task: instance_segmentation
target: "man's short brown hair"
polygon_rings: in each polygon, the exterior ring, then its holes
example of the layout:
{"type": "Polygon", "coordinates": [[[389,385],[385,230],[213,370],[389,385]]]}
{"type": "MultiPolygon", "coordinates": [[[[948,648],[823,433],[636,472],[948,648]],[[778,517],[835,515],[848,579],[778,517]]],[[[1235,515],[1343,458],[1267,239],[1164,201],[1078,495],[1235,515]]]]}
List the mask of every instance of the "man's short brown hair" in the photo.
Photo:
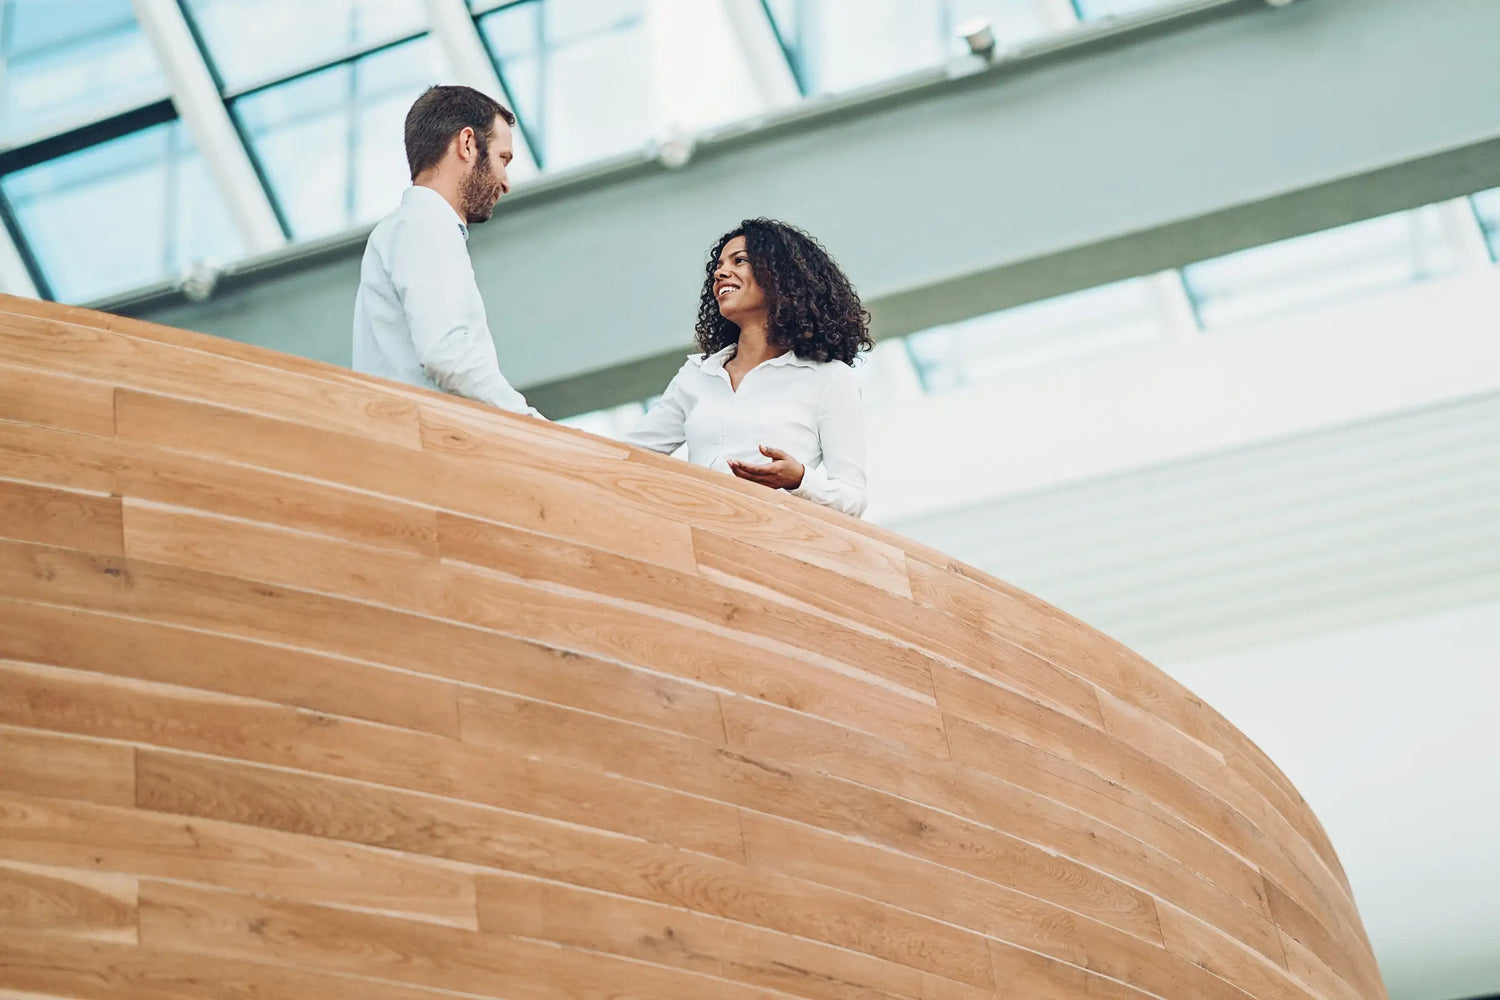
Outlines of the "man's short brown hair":
{"type": "Polygon", "coordinates": [[[493,136],[494,120],[498,115],[509,127],[517,124],[514,114],[501,103],[473,88],[459,85],[430,86],[412,105],[406,116],[404,130],[406,154],[412,178],[441,162],[451,139],[465,127],[473,129],[480,154],[484,155],[493,136]]]}

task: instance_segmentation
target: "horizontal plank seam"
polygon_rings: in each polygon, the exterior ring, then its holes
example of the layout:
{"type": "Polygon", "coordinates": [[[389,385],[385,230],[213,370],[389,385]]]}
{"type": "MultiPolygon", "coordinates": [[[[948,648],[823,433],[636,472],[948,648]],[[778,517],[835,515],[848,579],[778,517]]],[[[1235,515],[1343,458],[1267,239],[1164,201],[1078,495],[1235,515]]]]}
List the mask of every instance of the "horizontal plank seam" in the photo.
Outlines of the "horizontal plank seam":
{"type": "MultiPolygon", "coordinates": [[[[25,479],[8,474],[0,474],[0,483],[10,483],[50,491],[85,496],[97,499],[124,499],[109,491],[92,490],[73,486],[64,486],[56,483],[25,479]]],[[[7,422],[0,418],[0,423],[7,422]]]]}
{"type": "MultiPolygon", "coordinates": [[[[1141,794],[1153,803],[1221,848],[1228,854],[1240,860],[1264,876],[1265,872],[1263,865],[1251,858],[1246,857],[1232,847],[1223,843],[1188,817],[1183,815],[1168,802],[1147,796],[1116,778],[1108,775],[1101,774],[1084,764],[1059,757],[1042,747],[1027,743],[1027,745],[1038,751],[1083,768],[1104,779],[1141,794]]],[[[1278,842],[1250,818],[1219,798],[1213,792],[1187,776],[1168,768],[1181,777],[1208,793],[1213,800],[1245,821],[1259,836],[1260,842],[1269,849],[1275,849],[1278,842]]],[[[1293,858],[1285,855],[1284,860],[1317,887],[1320,881],[1314,875],[1302,869],[1293,858]]],[[[965,718],[966,722],[988,732],[1007,738],[1012,738],[1001,732],[974,720],[965,718]]]]}
{"type": "Polygon", "coordinates": [[[641,613],[647,618],[683,625],[719,638],[733,640],[743,645],[758,648],[807,663],[822,670],[900,695],[920,704],[937,708],[935,696],[890,680],[882,676],[840,662],[830,657],[800,648],[786,641],[755,633],[736,630],[686,612],[671,610],[608,594],[585,590],[554,582],[520,577],[489,566],[443,557],[438,561],[445,565],[451,564],[509,583],[533,588],[544,593],[587,601],[601,606],[641,613]]]}

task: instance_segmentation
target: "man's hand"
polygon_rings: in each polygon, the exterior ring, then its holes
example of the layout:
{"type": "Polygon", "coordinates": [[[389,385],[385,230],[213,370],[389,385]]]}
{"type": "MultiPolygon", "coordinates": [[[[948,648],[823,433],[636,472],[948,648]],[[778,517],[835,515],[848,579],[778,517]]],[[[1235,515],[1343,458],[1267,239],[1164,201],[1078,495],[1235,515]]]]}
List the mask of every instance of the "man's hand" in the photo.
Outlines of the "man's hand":
{"type": "Polygon", "coordinates": [[[805,471],[804,466],[784,451],[762,445],[759,451],[773,461],[763,465],[755,465],[732,459],[728,463],[731,470],[737,477],[775,489],[795,489],[801,485],[805,471]]]}

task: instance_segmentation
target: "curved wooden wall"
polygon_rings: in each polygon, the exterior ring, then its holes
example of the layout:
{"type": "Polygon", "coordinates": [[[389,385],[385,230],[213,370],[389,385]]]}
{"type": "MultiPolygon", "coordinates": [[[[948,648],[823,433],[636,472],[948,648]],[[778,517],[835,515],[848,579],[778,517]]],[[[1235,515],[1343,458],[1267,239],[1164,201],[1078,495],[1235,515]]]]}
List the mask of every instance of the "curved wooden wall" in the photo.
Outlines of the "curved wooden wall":
{"type": "Polygon", "coordinates": [[[0,994],[97,998],[710,998],[1096,998],[1373,1000],[1385,995],[1339,862],[1317,820],[1276,767],[1216,713],[1136,655],[1036,599],[893,535],[749,484],[570,431],[243,346],[79,310],[0,299],[0,994]]]}

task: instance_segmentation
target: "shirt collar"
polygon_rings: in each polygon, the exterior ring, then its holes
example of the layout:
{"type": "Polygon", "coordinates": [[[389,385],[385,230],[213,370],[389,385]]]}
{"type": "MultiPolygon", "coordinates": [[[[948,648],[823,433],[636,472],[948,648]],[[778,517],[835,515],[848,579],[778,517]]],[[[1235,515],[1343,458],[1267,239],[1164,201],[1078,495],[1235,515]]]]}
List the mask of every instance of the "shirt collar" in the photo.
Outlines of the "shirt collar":
{"type": "MultiPolygon", "coordinates": [[[[689,359],[705,371],[722,371],[726,363],[736,355],[737,344],[731,344],[706,358],[699,354],[690,355],[689,359]]],[[[783,354],[763,362],[761,366],[785,366],[792,365],[811,368],[816,367],[816,362],[796,356],[791,350],[783,354]]]]}
{"type": "Polygon", "coordinates": [[[466,242],[469,237],[469,230],[464,220],[444,197],[433,189],[420,185],[412,185],[405,190],[402,199],[403,206],[412,205],[425,212],[441,213],[457,222],[460,233],[466,242]]]}

